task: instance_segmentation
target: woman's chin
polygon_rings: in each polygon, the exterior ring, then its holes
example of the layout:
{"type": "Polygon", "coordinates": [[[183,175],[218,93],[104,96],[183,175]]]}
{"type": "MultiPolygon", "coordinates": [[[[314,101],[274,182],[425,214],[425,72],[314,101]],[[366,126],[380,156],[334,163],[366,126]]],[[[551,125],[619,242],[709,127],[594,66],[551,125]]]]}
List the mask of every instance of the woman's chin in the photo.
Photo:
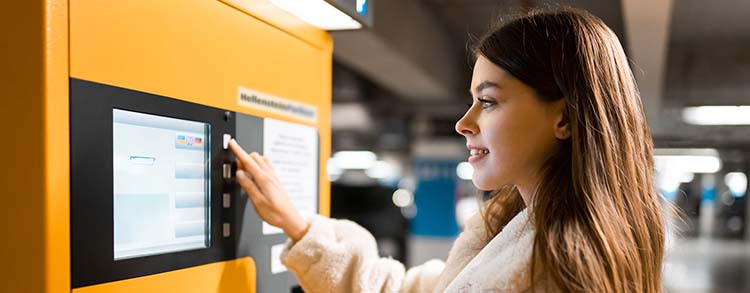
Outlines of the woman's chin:
{"type": "Polygon", "coordinates": [[[483,178],[479,178],[475,175],[472,179],[472,182],[477,189],[485,191],[493,190],[496,188],[493,188],[493,184],[492,184],[483,178]]]}
{"type": "Polygon", "coordinates": [[[508,184],[505,180],[492,179],[481,176],[475,173],[472,178],[472,182],[475,187],[480,190],[487,191],[497,190],[508,184]]]}

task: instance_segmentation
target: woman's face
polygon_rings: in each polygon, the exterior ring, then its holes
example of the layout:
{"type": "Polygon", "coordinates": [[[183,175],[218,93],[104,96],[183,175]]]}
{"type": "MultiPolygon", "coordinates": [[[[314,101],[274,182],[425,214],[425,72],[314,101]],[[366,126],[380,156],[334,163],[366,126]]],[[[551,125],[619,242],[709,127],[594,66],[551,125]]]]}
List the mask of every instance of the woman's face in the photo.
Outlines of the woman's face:
{"type": "Polygon", "coordinates": [[[472,181],[480,190],[494,190],[508,184],[523,185],[528,188],[536,183],[536,173],[550,153],[554,150],[557,137],[566,138],[568,128],[561,128],[564,105],[564,99],[553,102],[544,102],[537,98],[535,91],[481,55],[477,59],[474,67],[470,91],[473,97],[471,106],[465,114],[456,124],[455,129],[466,138],[470,155],[468,159],[474,169],[472,181]]]}

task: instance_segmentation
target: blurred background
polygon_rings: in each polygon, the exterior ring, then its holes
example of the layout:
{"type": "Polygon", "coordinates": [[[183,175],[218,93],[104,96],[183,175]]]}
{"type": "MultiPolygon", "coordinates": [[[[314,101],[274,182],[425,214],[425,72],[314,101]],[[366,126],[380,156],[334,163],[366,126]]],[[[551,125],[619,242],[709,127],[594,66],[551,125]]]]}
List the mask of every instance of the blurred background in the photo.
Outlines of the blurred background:
{"type": "Polygon", "coordinates": [[[467,46],[471,39],[482,35],[496,19],[508,13],[551,4],[562,4],[585,9],[603,19],[618,36],[632,64],[644,102],[657,149],[655,156],[658,189],[686,215],[671,243],[664,267],[664,284],[670,292],[750,292],[750,245],[747,215],[747,175],[750,168],[750,66],[750,0],[679,0],[498,1],[486,0],[372,0],[373,17],[371,24],[361,29],[333,31],[334,51],[332,128],[333,132],[333,154],[327,166],[332,186],[332,217],[353,219],[376,235],[381,253],[414,266],[432,258],[445,258],[465,219],[477,210],[477,198],[481,196],[471,183],[471,166],[464,162],[468,155],[464,139],[454,131],[454,125],[466,109],[471,70],[467,46]]]}

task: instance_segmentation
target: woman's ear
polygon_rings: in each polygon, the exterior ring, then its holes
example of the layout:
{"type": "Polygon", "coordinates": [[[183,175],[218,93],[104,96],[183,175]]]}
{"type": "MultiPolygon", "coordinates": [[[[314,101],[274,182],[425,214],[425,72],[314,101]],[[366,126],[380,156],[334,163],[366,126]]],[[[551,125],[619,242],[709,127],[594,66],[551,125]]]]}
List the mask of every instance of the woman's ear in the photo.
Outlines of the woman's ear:
{"type": "Polygon", "coordinates": [[[554,130],[555,137],[560,140],[564,140],[569,138],[572,134],[567,112],[567,106],[564,99],[559,99],[557,106],[556,117],[555,121],[554,130]]]}
{"type": "Polygon", "coordinates": [[[563,119],[559,120],[555,128],[555,134],[556,138],[560,140],[564,140],[570,138],[571,134],[570,125],[567,120],[566,118],[565,120],[563,115],[563,119]]]}

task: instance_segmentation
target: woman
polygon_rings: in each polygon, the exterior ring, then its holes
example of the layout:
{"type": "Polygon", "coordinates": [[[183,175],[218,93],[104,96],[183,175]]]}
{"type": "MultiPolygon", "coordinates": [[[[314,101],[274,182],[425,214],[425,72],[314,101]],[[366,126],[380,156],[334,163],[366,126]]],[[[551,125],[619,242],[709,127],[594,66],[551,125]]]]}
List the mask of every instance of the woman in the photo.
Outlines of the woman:
{"type": "Polygon", "coordinates": [[[264,220],[283,229],[291,238],[282,257],[283,263],[296,274],[304,290],[311,292],[409,291],[414,292],[450,291],[503,291],[653,292],[662,291],[660,275],[665,236],[659,197],[654,188],[653,175],[652,142],[637,88],[625,54],[615,34],[599,19],[586,12],[569,9],[533,12],[506,22],[482,38],[474,50],[475,62],[470,90],[473,97],[469,109],[456,125],[456,130],[466,138],[470,162],[474,168],[473,183],[481,190],[496,190],[478,215],[471,219],[456,241],[445,264],[435,260],[405,272],[403,265],[391,259],[379,258],[372,236],[353,222],[316,217],[305,222],[292,207],[267,160],[255,153],[248,155],[234,142],[232,146],[241,164],[236,177],[264,220]]]}

